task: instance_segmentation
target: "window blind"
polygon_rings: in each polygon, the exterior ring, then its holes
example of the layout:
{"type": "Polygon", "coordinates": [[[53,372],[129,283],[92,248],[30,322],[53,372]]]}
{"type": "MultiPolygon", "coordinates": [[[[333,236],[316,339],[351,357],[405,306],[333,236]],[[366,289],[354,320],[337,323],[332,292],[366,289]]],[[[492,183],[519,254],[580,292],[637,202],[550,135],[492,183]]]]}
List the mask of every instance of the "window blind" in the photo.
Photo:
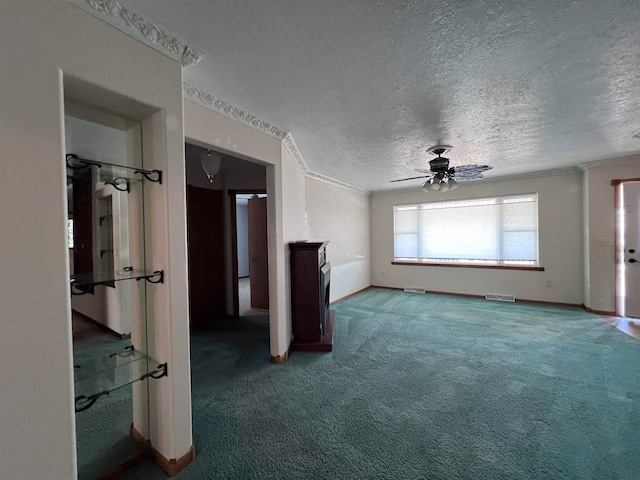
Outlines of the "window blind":
{"type": "Polygon", "coordinates": [[[502,263],[533,265],[538,265],[538,232],[537,193],[518,195],[394,206],[394,256],[396,260],[418,260],[438,262],[483,263],[497,264],[502,263]]]}

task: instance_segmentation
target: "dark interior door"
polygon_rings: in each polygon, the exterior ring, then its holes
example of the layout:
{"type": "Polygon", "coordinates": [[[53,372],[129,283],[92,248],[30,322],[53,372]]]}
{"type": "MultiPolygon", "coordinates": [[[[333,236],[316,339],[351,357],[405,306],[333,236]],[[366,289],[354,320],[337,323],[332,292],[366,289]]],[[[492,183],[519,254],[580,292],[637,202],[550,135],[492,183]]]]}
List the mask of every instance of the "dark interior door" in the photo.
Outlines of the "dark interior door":
{"type": "Polygon", "coordinates": [[[250,198],[248,201],[248,223],[249,251],[250,291],[251,307],[259,309],[269,309],[268,260],[267,223],[267,198],[250,198]]]}
{"type": "Polygon", "coordinates": [[[223,207],[223,198],[222,191],[187,186],[188,251],[189,265],[189,298],[191,326],[201,326],[221,318],[225,315],[224,230],[223,207]]]}
{"type": "Polygon", "coordinates": [[[73,229],[74,245],[73,252],[74,274],[89,274],[93,273],[93,228],[92,195],[93,188],[92,181],[92,172],[90,167],[79,171],[74,172],[72,180],[73,229]]]}

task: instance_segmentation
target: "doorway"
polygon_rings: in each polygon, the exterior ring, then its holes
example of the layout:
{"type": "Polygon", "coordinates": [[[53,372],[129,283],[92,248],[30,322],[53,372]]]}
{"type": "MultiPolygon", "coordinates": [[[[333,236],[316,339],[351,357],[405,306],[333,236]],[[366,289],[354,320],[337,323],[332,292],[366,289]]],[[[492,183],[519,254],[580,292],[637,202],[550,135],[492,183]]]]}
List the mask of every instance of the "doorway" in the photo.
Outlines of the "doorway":
{"type": "Polygon", "coordinates": [[[256,189],[243,191],[234,190],[229,192],[231,209],[233,281],[234,288],[233,295],[233,317],[243,317],[268,314],[269,304],[268,259],[267,224],[267,199],[265,191],[256,189]]]}
{"type": "Polygon", "coordinates": [[[631,179],[629,180],[615,181],[616,187],[617,218],[616,227],[617,248],[616,263],[616,306],[617,314],[624,317],[640,318],[640,266],[640,179],[631,179]]]}

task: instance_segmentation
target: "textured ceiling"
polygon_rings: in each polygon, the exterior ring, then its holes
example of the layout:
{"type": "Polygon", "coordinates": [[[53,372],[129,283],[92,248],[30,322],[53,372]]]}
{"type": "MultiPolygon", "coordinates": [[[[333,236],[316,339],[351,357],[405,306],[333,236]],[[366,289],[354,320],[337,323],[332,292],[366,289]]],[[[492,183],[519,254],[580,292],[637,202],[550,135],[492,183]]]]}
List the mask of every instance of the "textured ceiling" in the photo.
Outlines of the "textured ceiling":
{"type": "Polygon", "coordinates": [[[429,159],[424,150],[437,143],[452,144],[451,164],[485,163],[495,167],[485,175],[497,177],[573,166],[582,163],[640,152],[640,141],[631,137],[640,126],[640,7],[637,1],[465,1],[229,0],[177,2],[173,0],[121,0],[122,4],[160,24],[205,52],[202,62],[184,69],[185,80],[220,99],[291,132],[311,170],[370,191],[416,185],[421,181],[389,184],[389,180],[413,176],[413,169],[425,167],[429,159]]]}

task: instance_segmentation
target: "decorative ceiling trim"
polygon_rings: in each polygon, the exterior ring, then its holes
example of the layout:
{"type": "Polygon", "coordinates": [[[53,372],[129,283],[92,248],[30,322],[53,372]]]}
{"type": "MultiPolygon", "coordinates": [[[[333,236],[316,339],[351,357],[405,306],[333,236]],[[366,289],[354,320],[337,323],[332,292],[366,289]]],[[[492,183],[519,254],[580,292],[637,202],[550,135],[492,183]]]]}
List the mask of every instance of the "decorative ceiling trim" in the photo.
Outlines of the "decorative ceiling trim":
{"type": "Polygon", "coordinates": [[[240,121],[254,128],[281,140],[287,135],[287,132],[240,109],[223,101],[212,95],[184,81],[183,86],[185,94],[190,98],[235,120],[240,121]]]}
{"type": "Polygon", "coordinates": [[[368,191],[359,188],[345,182],[340,181],[322,174],[310,170],[296,144],[290,131],[282,141],[285,147],[292,157],[302,172],[305,176],[326,183],[349,190],[365,195],[369,195],[368,191]]]}
{"type": "Polygon", "coordinates": [[[324,175],[319,173],[310,171],[306,176],[313,179],[320,181],[358,193],[367,196],[371,195],[369,191],[359,188],[345,182],[340,181],[324,175]]]}
{"type": "Polygon", "coordinates": [[[143,16],[125,7],[117,0],[66,0],[100,19],[161,52],[173,59],[178,61],[185,67],[198,63],[204,56],[202,52],[188,43],[179,39],[174,35],[143,16]]]}
{"type": "Polygon", "coordinates": [[[305,176],[311,178],[366,195],[370,193],[369,192],[349,184],[318,173],[310,170],[295,141],[291,133],[258,118],[192,85],[187,82],[183,82],[184,95],[208,108],[224,115],[233,120],[241,122],[253,128],[276,138],[281,141],[294,160],[298,167],[305,176]]]}
{"type": "Polygon", "coordinates": [[[304,175],[307,176],[309,175],[310,171],[307,164],[297,146],[293,137],[290,132],[284,137],[283,142],[285,147],[291,155],[298,166],[304,175]]]}

